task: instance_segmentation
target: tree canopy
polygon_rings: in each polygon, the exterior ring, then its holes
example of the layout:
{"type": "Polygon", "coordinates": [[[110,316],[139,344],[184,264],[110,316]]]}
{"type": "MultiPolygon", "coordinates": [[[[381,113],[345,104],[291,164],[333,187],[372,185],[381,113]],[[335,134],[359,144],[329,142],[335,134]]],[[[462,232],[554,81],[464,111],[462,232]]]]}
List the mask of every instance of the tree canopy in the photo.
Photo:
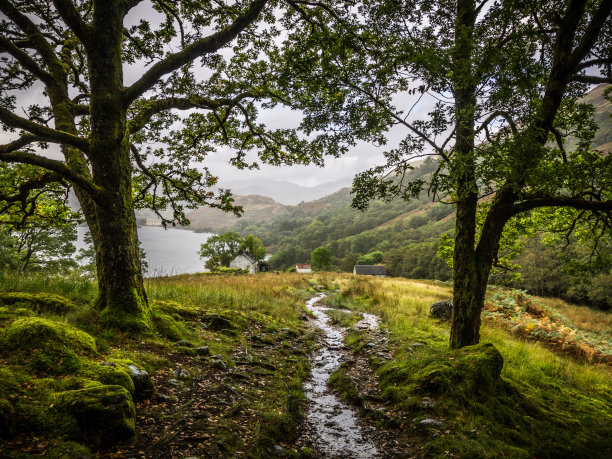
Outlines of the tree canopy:
{"type": "Polygon", "coordinates": [[[315,135],[304,126],[308,138],[299,135],[294,129],[268,128],[257,119],[260,112],[286,102],[276,88],[270,58],[283,29],[277,25],[277,17],[283,17],[281,26],[292,27],[305,21],[305,11],[313,7],[307,2],[268,0],[225,2],[150,0],[0,0],[0,82],[0,124],[10,134],[0,149],[0,164],[24,164],[37,168],[34,177],[24,177],[10,200],[27,193],[26,201],[43,189],[72,186],[92,235],[96,258],[99,293],[97,303],[103,325],[139,330],[148,328],[148,306],[139,258],[134,208],[147,207],[158,213],[164,224],[186,223],[184,208],[207,205],[238,213],[228,190],[211,191],[218,181],[201,163],[220,146],[233,150],[232,163],[239,168],[255,168],[260,163],[274,164],[321,163],[324,155],[342,153],[342,135],[326,133],[315,135]],[[172,209],[172,219],[160,214],[166,208],[172,209]]]}
{"type": "Polygon", "coordinates": [[[479,341],[480,315],[491,268],[498,263],[500,243],[509,222],[540,209],[548,209],[549,218],[556,217],[570,230],[582,227],[595,241],[610,232],[612,203],[612,156],[590,149],[595,127],[590,106],[578,102],[592,84],[612,82],[612,2],[577,0],[535,2],[531,1],[479,2],[472,0],[428,2],[364,1],[358,13],[349,10],[330,25],[292,32],[285,54],[297,62],[286,84],[295,91],[312,129],[350,132],[355,138],[387,144],[386,132],[392,127],[404,128],[404,138],[385,152],[383,164],[359,175],[354,182],[354,206],[364,208],[373,197],[412,199],[425,190],[434,198],[454,202],[457,212],[454,240],[454,310],[450,345],[456,348],[479,341]],[[403,180],[412,167],[411,160],[430,156],[439,158],[439,166],[429,180],[403,180]],[[298,63],[297,54],[309,50],[298,63]]]}

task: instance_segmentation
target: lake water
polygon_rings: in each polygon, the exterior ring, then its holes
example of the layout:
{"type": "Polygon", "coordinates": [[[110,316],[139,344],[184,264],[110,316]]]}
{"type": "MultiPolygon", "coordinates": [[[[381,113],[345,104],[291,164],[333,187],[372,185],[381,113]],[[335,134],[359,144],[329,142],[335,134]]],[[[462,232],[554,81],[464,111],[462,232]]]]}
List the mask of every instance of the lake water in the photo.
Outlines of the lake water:
{"type": "MultiPolygon", "coordinates": [[[[148,263],[147,277],[163,276],[207,271],[204,267],[205,259],[200,259],[198,253],[201,244],[206,242],[211,233],[196,233],[192,231],[180,229],[165,229],[161,227],[146,226],[138,228],[139,239],[146,254],[146,259],[148,263]]],[[[86,247],[83,238],[88,229],[84,227],[78,227],[78,240],[76,244],[77,250],[86,247]]]]}

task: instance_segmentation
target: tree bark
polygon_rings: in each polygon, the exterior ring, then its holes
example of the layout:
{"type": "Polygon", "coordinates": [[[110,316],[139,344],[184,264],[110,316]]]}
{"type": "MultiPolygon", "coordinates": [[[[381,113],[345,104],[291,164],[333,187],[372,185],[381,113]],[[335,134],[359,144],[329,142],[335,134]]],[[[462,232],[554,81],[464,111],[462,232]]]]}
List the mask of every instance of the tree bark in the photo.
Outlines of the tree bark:
{"type": "Polygon", "coordinates": [[[122,101],[123,87],[121,48],[123,29],[123,2],[117,0],[95,1],[93,24],[96,31],[104,30],[88,48],[88,57],[91,91],[91,128],[90,157],[93,180],[103,191],[101,199],[84,207],[95,247],[99,293],[96,305],[101,311],[100,320],[103,325],[126,330],[142,331],[149,328],[149,310],[142,276],[134,211],[130,153],[126,110],[122,101]]]}
{"type": "Polygon", "coordinates": [[[456,135],[455,154],[451,167],[455,168],[457,196],[457,211],[455,233],[453,303],[453,311],[450,342],[451,349],[479,343],[480,314],[484,301],[484,291],[486,287],[486,278],[484,287],[475,252],[476,216],[478,197],[475,173],[476,161],[474,146],[475,132],[474,128],[476,99],[475,92],[476,87],[472,71],[473,31],[476,18],[474,0],[459,0],[457,6],[457,17],[455,25],[455,47],[453,59],[454,69],[453,81],[456,103],[456,135]]]}

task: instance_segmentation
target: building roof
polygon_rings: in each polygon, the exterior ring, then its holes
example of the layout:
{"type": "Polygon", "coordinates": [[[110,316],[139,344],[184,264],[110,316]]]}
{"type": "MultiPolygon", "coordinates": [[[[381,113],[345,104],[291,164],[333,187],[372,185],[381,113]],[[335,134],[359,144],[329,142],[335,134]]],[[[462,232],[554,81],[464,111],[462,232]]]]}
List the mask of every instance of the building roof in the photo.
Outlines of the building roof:
{"type": "Polygon", "coordinates": [[[360,275],[386,276],[386,270],[384,265],[354,265],[354,273],[360,275]]]}
{"type": "Polygon", "coordinates": [[[243,251],[241,249],[236,257],[237,258],[242,255],[243,256],[248,259],[251,263],[256,263],[259,261],[248,251],[243,251]]]}
{"type": "Polygon", "coordinates": [[[299,269],[311,269],[311,265],[309,264],[296,264],[296,268],[299,269]]]}

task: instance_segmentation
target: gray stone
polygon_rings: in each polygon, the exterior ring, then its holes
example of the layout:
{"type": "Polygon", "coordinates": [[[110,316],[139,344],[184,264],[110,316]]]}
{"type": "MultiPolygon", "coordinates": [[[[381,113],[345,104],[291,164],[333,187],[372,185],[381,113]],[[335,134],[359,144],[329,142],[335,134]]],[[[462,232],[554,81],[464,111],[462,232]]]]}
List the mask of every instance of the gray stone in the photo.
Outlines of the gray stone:
{"type": "Polygon", "coordinates": [[[432,317],[445,321],[450,320],[452,315],[453,305],[452,300],[446,300],[444,301],[440,301],[432,304],[430,308],[430,313],[432,317]]]}
{"type": "Polygon", "coordinates": [[[137,400],[143,400],[151,398],[155,392],[155,388],[154,383],[147,371],[141,369],[134,365],[128,363],[127,368],[134,385],[135,389],[133,396],[137,400]]]}
{"type": "Polygon", "coordinates": [[[430,427],[442,427],[446,424],[443,421],[427,418],[420,421],[419,424],[423,426],[430,427]]]}
{"type": "Polygon", "coordinates": [[[434,401],[427,399],[425,399],[417,403],[417,405],[418,407],[424,409],[432,409],[436,407],[436,403],[434,401]]]}
{"type": "Polygon", "coordinates": [[[174,395],[168,395],[158,394],[157,397],[158,400],[162,402],[174,402],[178,401],[178,397],[174,395]]]}
{"type": "Polygon", "coordinates": [[[210,348],[207,346],[203,346],[196,348],[196,353],[199,355],[206,356],[210,354],[210,348]]]}
{"type": "Polygon", "coordinates": [[[173,371],[175,372],[173,372],[176,377],[180,379],[184,379],[189,378],[190,374],[188,370],[184,369],[185,368],[178,367],[178,368],[173,371]]]}
{"type": "Polygon", "coordinates": [[[111,362],[103,362],[99,364],[102,366],[107,366],[116,368],[118,366],[115,363],[111,362]]]}
{"type": "Polygon", "coordinates": [[[176,379],[169,379],[166,384],[177,387],[182,385],[182,382],[176,379]]]}
{"type": "Polygon", "coordinates": [[[186,340],[180,340],[176,342],[175,345],[185,347],[193,348],[194,346],[192,343],[186,340]]]}

